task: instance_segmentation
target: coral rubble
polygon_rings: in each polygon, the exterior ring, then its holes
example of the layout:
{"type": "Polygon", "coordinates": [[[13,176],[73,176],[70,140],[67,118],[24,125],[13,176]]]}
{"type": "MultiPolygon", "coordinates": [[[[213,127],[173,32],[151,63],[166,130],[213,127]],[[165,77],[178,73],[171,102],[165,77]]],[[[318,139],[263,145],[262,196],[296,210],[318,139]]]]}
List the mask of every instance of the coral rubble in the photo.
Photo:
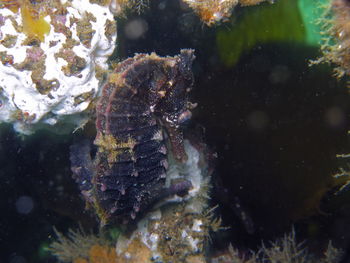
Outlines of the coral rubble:
{"type": "Polygon", "coordinates": [[[19,1],[0,1],[1,8],[0,13],[0,95],[1,103],[0,122],[8,122],[13,123],[16,130],[23,133],[30,133],[39,127],[52,125],[71,121],[78,126],[87,119],[82,115],[76,115],[87,109],[90,103],[98,93],[103,80],[103,73],[107,68],[106,60],[114,49],[116,37],[116,27],[113,15],[109,8],[109,4],[93,3],[87,0],[79,0],[61,1],[57,0],[41,1],[17,0],[19,1]]]}

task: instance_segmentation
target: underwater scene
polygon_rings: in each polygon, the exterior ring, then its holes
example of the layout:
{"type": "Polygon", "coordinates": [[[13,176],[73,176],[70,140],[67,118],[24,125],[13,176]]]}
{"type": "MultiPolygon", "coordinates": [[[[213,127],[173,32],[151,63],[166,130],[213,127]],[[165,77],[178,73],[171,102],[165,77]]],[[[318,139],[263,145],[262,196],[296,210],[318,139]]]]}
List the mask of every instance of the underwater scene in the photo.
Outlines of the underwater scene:
{"type": "Polygon", "coordinates": [[[350,41],[350,0],[0,0],[0,263],[342,263],[350,263],[350,41]]]}

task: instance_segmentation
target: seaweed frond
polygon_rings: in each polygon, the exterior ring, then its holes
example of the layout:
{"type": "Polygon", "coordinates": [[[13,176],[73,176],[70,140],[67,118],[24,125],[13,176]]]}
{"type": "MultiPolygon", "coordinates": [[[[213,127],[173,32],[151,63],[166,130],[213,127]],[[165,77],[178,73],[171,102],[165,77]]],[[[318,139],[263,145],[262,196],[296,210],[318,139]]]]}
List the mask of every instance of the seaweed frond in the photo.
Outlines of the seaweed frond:
{"type": "Polygon", "coordinates": [[[350,72],[350,58],[348,54],[350,48],[349,44],[350,32],[348,26],[350,19],[349,12],[350,8],[346,1],[338,0],[333,0],[326,4],[319,7],[324,10],[320,19],[316,23],[321,26],[321,35],[322,35],[320,51],[322,52],[322,56],[317,59],[310,62],[310,65],[324,63],[328,63],[334,65],[334,74],[336,78],[340,79],[345,76],[348,76],[350,72]]]}
{"type": "Polygon", "coordinates": [[[228,248],[229,253],[231,258],[231,262],[229,263],[258,263],[258,257],[256,253],[252,251],[249,256],[246,257],[241,255],[241,254],[238,249],[235,248],[230,244],[228,248]]]}
{"type": "Polygon", "coordinates": [[[121,0],[118,2],[120,5],[123,13],[125,16],[125,11],[133,12],[139,14],[139,15],[144,12],[148,7],[149,9],[149,4],[150,4],[149,0],[121,0]]]}
{"type": "Polygon", "coordinates": [[[321,262],[324,263],[337,263],[341,261],[343,253],[343,251],[332,246],[331,240],[328,244],[327,250],[325,251],[324,256],[324,257],[321,262]]]}
{"type": "Polygon", "coordinates": [[[221,230],[225,230],[229,228],[227,227],[222,226],[222,221],[221,217],[216,215],[214,212],[218,207],[218,205],[215,206],[203,212],[203,217],[208,224],[207,224],[210,228],[211,231],[216,232],[220,231],[221,230]]]}
{"type": "Polygon", "coordinates": [[[89,254],[90,249],[95,245],[105,245],[107,241],[103,238],[95,235],[91,233],[89,234],[85,233],[81,228],[75,231],[70,228],[66,236],[61,233],[55,228],[54,229],[55,233],[57,237],[57,241],[55,241],[51,244],[49,249],[53,255],[55,255],[60,261],[67,262],[72,262],[78,258],[83,258],[87,259],[89,254]]]}
{"type": "Polygon", "coordinates": [[[286,234],[283,238],[279,239],[274,242],[271,242],[271,245],[267,248],[263,242],[261,249],[260,248],[259,254],[262,254],[263,262],[267,261],[273,263],[277,262],[294,263],[305,263],[310,262],[308,259],[308,254],[305,247],[303,242],[299,243],[296,242],[295,233],[293,229],[290,234],[286,234]]]}
{"type": "Polygon", "coordinates": [[[273,242],[272,241],[268,247],[263,243],[261,247],[258,252],[250,251],[250,253],[245,255],[231,245],[230,244],[228,248],[228,252],[229,258],[224,259],[224,262],[231,263],[340,263],[343,252],[340,249],[334,248],[330,242],[322,258],[315,258],[312,254],[308,253],[307,249],[304,245],[304,242],[298,243],[296,240],[294,229],[290,233],[285,235],[281,238],[273,242]]]}

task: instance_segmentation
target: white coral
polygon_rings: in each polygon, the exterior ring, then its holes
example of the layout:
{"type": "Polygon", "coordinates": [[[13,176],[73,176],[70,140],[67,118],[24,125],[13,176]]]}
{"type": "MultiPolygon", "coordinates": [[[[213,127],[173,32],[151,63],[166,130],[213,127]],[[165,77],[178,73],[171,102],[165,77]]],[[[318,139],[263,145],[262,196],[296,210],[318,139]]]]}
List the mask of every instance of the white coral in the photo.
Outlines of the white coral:
{"type": "Polygon", "coordinates": [[[72,0],[70,1],[61,1],[62,8],[66,9],[67,15],[61,15],[62,26],[66,29],[58,32],[54,28],[52,19],[56,6],[51,7],[45,12],[52,14],[44,16],[44,20],[50,24],[50,31],[38,46],[43,52],[44,66],[42,72],[39,72],[44,84],[42,88],[45,92],[40,91],[33,78],[32,73],[38,68],[20,67],[29,55],[28,54],[33,47],[24,42],[29,38],[21,29],[22,21],[21,11],[14,12],[6,8],[0,8],[0,16],[5,20],[0,29],[0,52],[1,56],[0,71],[0,98],[1,102],[0,121],[13,123],[16,130],[22,133],[30,133],[42,126],[50,126],[60,122],[72,121],[77,126],[82,124],[86,118],[79,114],[86,110],[90,103],[98,93],[102,83],[96,73],[96,69],[107,69],[106,60],[114,50],[116,38],[116,30],[113,30],[114,17],[108,6],[94,4],[87,0],[72,0]],[[4,40],[10,36],[15,36],[17,41],[12,45],[4,45],[4,40]],[[74,69],[78,61],[73,60],[74,56],[80,59],[80,68],[74,69]],[[85,36],[81,37],[82,32],[78,32],[83,28],[87,31],[85,36]],[[66,66],[73,68],[76,72],[70,73],[66,66]],[[84,22],[86,27],[79,27],[78,24],[84,22]],[[6,63],[6,58],[13,59],[10,63],[6,63]],[[90,46],[84,45],[84,41],[90,42],[90,46]],[[53,86],[50,80],[58,80],[53,86]],[[70,47],[67,41],[71,41],[70,47]],[[73,61],[68,62],[69,58],[73,61]]]}

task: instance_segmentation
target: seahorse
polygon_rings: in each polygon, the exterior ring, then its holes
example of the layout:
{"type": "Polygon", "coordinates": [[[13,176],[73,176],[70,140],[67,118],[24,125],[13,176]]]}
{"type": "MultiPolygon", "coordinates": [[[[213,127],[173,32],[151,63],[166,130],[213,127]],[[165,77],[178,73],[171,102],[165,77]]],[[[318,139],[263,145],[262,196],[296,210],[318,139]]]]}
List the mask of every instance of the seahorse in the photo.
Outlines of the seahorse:
{"type": "Polygon", "coordinates": [[[193,75],[191,69],[192,62],[194,58],[194,51],[189,49],[183,49],[180,54],[174,57],[160,57],[155,54],[138,54],[118,64],[109,76],[96,107],[96,127],[97,133],[94,143],[97,147],[95,159],[92,164],[89,147],[72,147],[71,154],[72,170],[76,181],[79,185],[87,202],[94,207],[101,220],[106,223],[111,218],[119,221],[128,222],[130,218],[135,219],[137,214],[142,212],[152,204],[169,195],[186,193],[191,187],[191,181],[181,181],[165,189],[165,182],[167,174],[167,157],[169,150],[179,163],[185,162],[187,158],[184,148],[183,139],[182,124],[191,118],[191,111],[196,105],[189,102],[189,94],[193,85],[193,75]],[[84,149],[79,154],[77,149],[84,149]]]}

